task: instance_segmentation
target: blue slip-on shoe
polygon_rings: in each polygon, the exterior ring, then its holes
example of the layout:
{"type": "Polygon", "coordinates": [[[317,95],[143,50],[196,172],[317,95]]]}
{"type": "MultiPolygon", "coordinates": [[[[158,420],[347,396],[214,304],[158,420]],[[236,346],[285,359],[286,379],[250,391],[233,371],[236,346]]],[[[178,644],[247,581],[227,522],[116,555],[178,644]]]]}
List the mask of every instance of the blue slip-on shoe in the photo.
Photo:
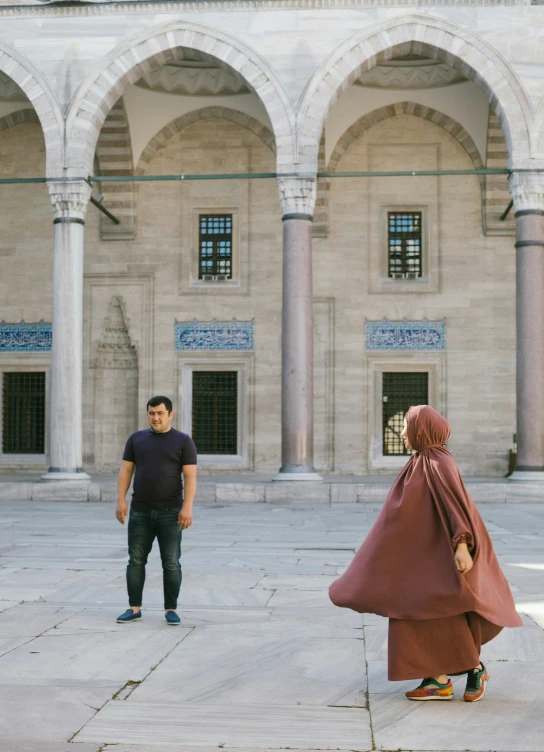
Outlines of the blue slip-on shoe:
{"type": "Polygon", "coordinates": [[[117,623],[128,623],[136,621],[142,618],[142,613],[141,611],[134,613],[132,609],[128,609],[116,619],[117,623]]]}
{"type": "Polygon", "coordinates": [[[180,618],[175,611],[169,611],[165,613],[165,618],[168,625],[179,625],[181,620],[180,619],[180,618]]]}

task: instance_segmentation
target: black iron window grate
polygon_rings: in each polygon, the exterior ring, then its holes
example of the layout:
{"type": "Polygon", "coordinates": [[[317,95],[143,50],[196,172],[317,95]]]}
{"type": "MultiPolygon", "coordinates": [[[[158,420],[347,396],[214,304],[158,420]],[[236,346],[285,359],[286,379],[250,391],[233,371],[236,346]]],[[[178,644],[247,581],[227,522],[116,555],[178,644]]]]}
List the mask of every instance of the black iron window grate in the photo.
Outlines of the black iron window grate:
{"type": "Polygon", "coordinates": [[[2,453],[7,454],[43,454],[45,441],[45,372],[5,372],[2,378],[2,453]]]}
{"type": "Polygon", "coordinates": [[[199,279],[232,279],[232,215],[200,215],[199,220],[199,279]]]}
{"type": "Polygon", "coordinates": [[[422,212],[388,212],[388,243],[389,265],[389,277],[395,279],[415,279],[422,276],[422,212]]]}
{"type": "Polygon", "coordinates": [[[192,437],[200,454],[221,455],[236,455],[238,451],[238,371],[193,371],[192,410],[192,437]]]}
{"type": "Polygon", "coordinates": [[[388,456],[393,455],[405,455],[409,453],[405,447],[401,435],[404,424],[404,418],[410,406],[424,404],[428,404],[428,372],[401,373],[397,372],[383,373],[383,454],[388,456]]]}

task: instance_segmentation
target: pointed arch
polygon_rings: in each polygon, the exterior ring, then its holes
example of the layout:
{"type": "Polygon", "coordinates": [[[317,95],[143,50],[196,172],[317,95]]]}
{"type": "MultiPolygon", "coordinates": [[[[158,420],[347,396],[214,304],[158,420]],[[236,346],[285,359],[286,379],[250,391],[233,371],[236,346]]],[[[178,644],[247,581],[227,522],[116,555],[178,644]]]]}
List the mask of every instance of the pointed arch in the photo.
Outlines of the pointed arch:
{"type": "MultiPolygon", "coordinates": [[[[451,117],[432,108],[411,101],[405,101],[394,104],[383,106],[364,115],[347,128],[337,142],[332,151],[326,168],[326,172],[334,172],[345,153],[354,141],[362,136],[369,128],[387,119],[403,115],[410,115],[426,120],[443,129],[456,140],[465,151],[471,160],[475,169],[480,169],[485,166],[484,161],[474,141],[466,129],[451,117]]],[[[329,194],[330,180],[320,178],[318,182],[318,194],[322,194],[321,223],[326,229],[323,234],[328,234],[329,212],[329,194]]],[[[481,176],[482,200],[485,200],[485,182],[481,176]]]]}
{"type": "Polygon", "coordinates": [[[41,125],[39,118],[35,110],[30,108],[25,108],[6,115],[0,118],[0,132],[16,126],[27,123],[41,125]]]}
{"type": "Polygon", "coordinates": [[[259,138],[275,154],[275,141],[273,132],[259,121],[251,116],[237,110],[221,106],[208,106],[185,114],[175,119],[162,128],[148,143],[142,152],[135,171],[136,175],[144,175],[151,161],[174,135],[181,132],[195,123],[203,120],[220,119],[235,123],[247,129],[259,138]]]}
{"type": "Polygon", "coordinates": [[[271,122],[278,150],[278,163],[291,166],[295,155],[294,134],[295,115],[292,102],[282,83],[266,60],[239,40],[211,27],[192,22],[175,20],[147,29],[123,41],[93,68],[76,92],[67,117],[68,163],[72,170],[79,171],[88,169],[92,162],[99,133],[107,113],[127,88],[148,72],[176,58],[176,50],[181,47],[195,49],[215,57],[242,75],[263,103],[271,122]]]}
{"type": "Polygon", "coordinates": [[[56,95],[45,78],[32,63],[4,41],[0,39],[0,70],[12,79],[20,88],[28,98],[36,113],[44,135],[46,150],[46,171],[48,177],[57,177],[62,173],[64,150],[64,120],[61,106],[56,95]]]}
{"type": "Polygon", "coordinates": [[[466,129],[451,117],[432,108],[414,102],[405,101],[378,108],[360,118],[348,128],[338,140],[331,154],[327,167],[327,171],[335,171],[339,162],[346,150],[356,138],[362,136],[364,132],[377,123],[390,118],[407,114],[426,120],[446,130],[463,148],[472,161],[475,169],[480,169],[484,167],[484,162],[474,141],[466,129]]]}
{"type": "Polygon", "coordinates": [[[312,171],[316,168],[319,139],[329,110],[345,89],[365,71],[371,69],[382,60],[392,58],[411,48],[419,54],[425,54],[454,66],[467,78],[471,80],[484,91],[491,106],[500,119],[508,146],[510,161],[520,161],[530,156],[530,128],[533,118],[531,105],[526,93],[513,70],[497,51],[473,33],[443,20],[416,14],[391,19],[371,27],[347,40],[334,51],[315,73],[302,95],[298,117],[299,151],[302,167],[312,171]]]}

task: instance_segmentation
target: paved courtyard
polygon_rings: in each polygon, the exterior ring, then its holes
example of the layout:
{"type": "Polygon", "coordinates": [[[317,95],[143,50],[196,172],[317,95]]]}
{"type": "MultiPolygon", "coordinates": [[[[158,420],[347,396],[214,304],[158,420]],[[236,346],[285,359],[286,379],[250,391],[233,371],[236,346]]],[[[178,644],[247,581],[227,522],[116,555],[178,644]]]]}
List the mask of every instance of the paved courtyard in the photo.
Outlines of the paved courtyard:
{"type": "MultiPolygon", "coordinates": [[[[114,618],[125,609],[126,530],[114,520],[114,503],[0,502],[0,752],[199,752],[272,749],[397,750],[536,752],[544,751],[544,504],[486,504],[481,507],[525,623],[525,629],[504,631],[482,654],[490,669],[491,681],[485,701],[472,706],[461,701],[464,678],[455,679],[456,701],[446,704],[410,704],[402,695],[409,683],[388,683],[386,676],[387,620],[336,609],[328,602],[327,585],[344,569],[378,513],[378,505],[266,504],[201,505],[196,509],[195,524],[183,537],[182,626],[174,628],[165,625],[162,609],[162,581],[157,550],[152,553],[144,597],[144,617],[139,624],[117,625],[114,618]]],[[[414,563],[417,556],[417,541],[413,541],[414,563]]]]}

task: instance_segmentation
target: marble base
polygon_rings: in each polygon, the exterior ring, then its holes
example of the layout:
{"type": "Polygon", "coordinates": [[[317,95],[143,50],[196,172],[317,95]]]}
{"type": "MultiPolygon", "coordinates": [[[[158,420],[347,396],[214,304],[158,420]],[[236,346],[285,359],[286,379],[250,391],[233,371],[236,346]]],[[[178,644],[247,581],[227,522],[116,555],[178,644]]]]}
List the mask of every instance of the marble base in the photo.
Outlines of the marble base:
{"type": "Polygon", "coordinates": [[[281,471],[271,479],[275,482],[294,481],[323,481],[323,477],[315,472],[311,473],[297,473],[281,472],[281,471]]]}
{"type": "Polygon", "coordinates": [[[70,472],[49,472],[41,476],[41,480],[45,482],[58,481],[90,481],[91,477],[87,473],[81,472],[74,473],[70,472]]]}
{"type": "Polygon", "coordinates": [[[531,471],[515,470],[508,478],[508,482],[539,482],[544,484],[544,471],[531,471]]]}

